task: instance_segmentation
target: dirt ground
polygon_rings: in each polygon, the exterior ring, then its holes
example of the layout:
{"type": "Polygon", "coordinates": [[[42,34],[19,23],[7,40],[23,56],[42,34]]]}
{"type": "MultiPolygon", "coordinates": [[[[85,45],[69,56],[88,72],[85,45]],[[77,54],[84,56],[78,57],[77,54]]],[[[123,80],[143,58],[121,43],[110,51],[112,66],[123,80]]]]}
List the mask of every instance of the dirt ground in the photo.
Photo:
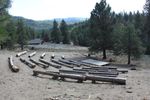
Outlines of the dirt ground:
{"type": "MultiPolygon", "coordinates": [[[[14,52],[5,50],[0,51],[0,100],[150,100],[150,57],[146,56],[142,57],[139,61],[136,61],[139,67],[135,70],[131,70],[126,74],[120,75],[120,77],[124,77],[127,78],[127,84],[125,85],[118,85],[110,83],[99,82],[93,85],[90,81],[82,83],[76,83],[76,81],[70,80],[65,81],[56,80],[52,80],[50,76],[42,76],[38,77],[32,76],[33,72],[32,73],[33,69],[30,68],[24,64],[19,61],[19,58],[16,58],[15,56],[17,52],[13,51],[14,52]],[[11,54],[12,55],[14,59],[14,64],[20,68],[20,70],[18,73],[14,73],[9,69],[8,64],[8,58],[11,54]]],[[[66,58],[77,57],[81,57],[83,56],[83,52],[50,52],[46,51],[47,54],[45,59],[49,60],[51,55],[55,54],[56,58],[60,58],[63,54],[66,58]]],[[[44,51],[37,51],[37,55],[33,58],[38,59],[39,57],[43,52],[44,51]]],[[[22,57],[26,59],[28,59],[28,55],[34,51],[31,51],[22,57]]],[[[40,70],[45,70],[45,69],[41,68],[37,66],[35,69],[40,70]]],[[[54,68],[50,67],[46,70],[56,70],[54,68]]]]}

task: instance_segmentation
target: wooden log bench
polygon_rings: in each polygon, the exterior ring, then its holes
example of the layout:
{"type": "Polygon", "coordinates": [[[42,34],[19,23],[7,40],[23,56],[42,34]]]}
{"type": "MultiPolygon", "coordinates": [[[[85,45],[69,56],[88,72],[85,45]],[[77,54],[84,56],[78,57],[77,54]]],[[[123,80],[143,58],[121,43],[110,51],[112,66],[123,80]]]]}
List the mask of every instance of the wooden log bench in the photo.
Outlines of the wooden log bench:
{"type": "Polygon", "coordinates": [[[49,66],[49,65],[41,63],[35,60],[30,58],[31,59],[29,60],[37,65],[42,67],[43,68],[48,68],[49,66]]]}
{"type": "Polygon", "coordinates": [[[119,69],[116,67],[94,67],[88,68],[84,67],[86,68],[83,67],[82,69],[87,70],[97,70],[101,71],[99,70],[103,71],[101,70],[108,71],[117,71],[121,73],[128,73],[128,69],[119,69]]]}
{"type": "Polygon", "coordinates": [[[97,76],[93,75],[89,75],[75,74],[63,73],[53,72],[51,71],[47,72],[37,71],[33,71],[33,75],[37,76],[38,74],[49,75],[51,76],[55,79],[62,78],[60,79],[65,80],[65,78],[73,79],[78,80],[78,82],[82,83],[83,81],[90,80],[93,82],[91,83],[95,83],[96,81],[109,82],[117,84],[125,85],[126,83],[126,78],[111,77],[97,76]]]}
{"type": "Polygon", "coordinates": [[[126,78],[110,77],[99,76],[91,75],[87,75],[86,78],[86,80],[91,80],[93,84],[94,83],[97,81],[108,82],[109,82],[122,85],[126,85],[126,78]]]}
{"type": "Polygon", "coordinates": [[[9,66],[12,71],[14,72],[18,72],[19,71],[19,67],[15,66],[13,62],[13,57],[11,56],[9,57],[8,58],[9,66]]]}
{"type": "Polygon", "coordinates": [[[55,63],[69,68],[73,68],[74,66],[60,62],[54,59],[51,59],[51,61],[55,63]]]}
{"type": "Polygon", "coordinates": [[[118,76],[118,72],[114,71],[110,72],[109,71],[97,70],[95,72],[95,70],[81,69],[72,69],[76,71],[81,71],[86,72],[90,75],[104,76],[109,77],[117,77],[118,76]]]}
{"type": "Polygon", "coordinates": [[[36,55],[36,52],[34,52],[30,54],[29,55],[28,57],[30,58],[36,55]]]}
{"type": "Polygon", "coordinates": [[[27,65],[31,68],[35,68],[36,66],[36,65],[22,58],[20,58],[20,61],[27,65]]]}
{"type": "Polygon", "coordinates": [[[43,63],[53,67],[59,69],[61,68],[61,66],[56,64],[51,63],[43,59],[39,59],[39,61],[43,63]]]}
{"type": "Polygon", "coordinates": [[[45,57],[46,53],[44,53],[39,57],[42,59],[45,57]]]}
{"type": "Polygon", "coordinates": [[[71,70],[61,70],[63,69],[59,70],[60,73],[64,73],[73,74],[80,74],[84,75],[88,72],[83,71],[79,71],[71,70]]]}
{"type": "Polygon", "coordinates": [[[65,63],[70,65],[74,65],[80,67],[82,65],[74,62],[71,62],[68,60],[63,59],[59,59],[60,62],[65,63]]]}
{"type": "Polygon", "coordinates": [[[27,51],[22,51],[24,52],[20,52],[16,54],[16,57],[19,57],[27,53],[27,51]]]}
{"type": "Polygon", "coordinates": [[[47,75],[52,76],[52,79],[56,79],[60,78],[61,80],[65,80],[65,78],[73,79],[77,80],[77,82],[81,83],[85,80],[85,76],[78,74],[80,75],[74,74],[61,73],[57,72],[47,71],[46,72],[33,70],[33,76],[37,76],[39,74],[47,75]]]}

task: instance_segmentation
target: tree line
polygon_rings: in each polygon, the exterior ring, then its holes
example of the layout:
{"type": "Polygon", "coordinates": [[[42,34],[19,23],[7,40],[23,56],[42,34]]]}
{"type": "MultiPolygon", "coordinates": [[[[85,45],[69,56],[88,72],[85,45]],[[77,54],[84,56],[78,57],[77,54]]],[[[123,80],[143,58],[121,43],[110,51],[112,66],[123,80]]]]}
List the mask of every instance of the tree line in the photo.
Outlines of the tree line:
{"type": "Polygon", "coordinates": [[[76,45],[86,46],[89,47],[89,51],[92,53],[93,52],[103,52],[103,59],[107,59],[107,50],[111,51],[116,55],[124,54],[128,55],[128,64],[130,64],[130,61],[131,57],[139,58],[142,54],[150,54],[150,4],[150,0],[146,0],[145,7],[144,5],[144,10],[142,13],[138,12],[140,11],[127,13],[125,12],[116,14],[115,12],[111,11],[111,6],[107,4],[106,0],[102,0],[98,3],[96,3],[95,8],[91,11],[91,15],[89,19],[85,20],[84,22],[76,23],[71,25],[67,25],[67,23],[63,19],[60,24],[55,20],[53,21],[53,25],[52,29],[38,31],[38,32],[24,24],[23,20],[19,19],[15,22],[9,18],[12,17],[9,15],[7,10],[11,7],[11,1],[9,0],[1,0],[0,3],[0,44],[1,48],[8,47],[8,48],[12,48],[15,44],[19,44],[22,49],[28,40],[33,39],[36,37],[40,38],[47,42],[59,43],[68,44],[71,42],[76,45]]]}

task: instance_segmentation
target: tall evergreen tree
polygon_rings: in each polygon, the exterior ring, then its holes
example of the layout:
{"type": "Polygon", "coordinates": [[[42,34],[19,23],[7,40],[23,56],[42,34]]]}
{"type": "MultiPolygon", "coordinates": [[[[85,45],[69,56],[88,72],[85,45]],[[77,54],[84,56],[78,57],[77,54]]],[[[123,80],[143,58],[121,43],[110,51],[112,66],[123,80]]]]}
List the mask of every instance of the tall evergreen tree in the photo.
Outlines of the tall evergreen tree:
{"type": "Polygon", "coordinates": [[[12,7],[11,6],[11,0],[0,0],[0,22],[2,22],[8,18],[9,17],[8,14],[8,10],[7,12],[8,8],[12,7]]]}
{"type": "Polygon", "coordinates": [[[128,27],[127,25],[126,31],[122,38],[122,42],[123,44],[122,49],[124,52],[125,53],[128,55],[128,64],[132,63],[131,62],[131,56],[133,56],[137,58],[140,57],[141,53],[142,55],[143,49],[141,41],[136,33],[134,26],[135,25],[129,24],[128,23],[128,27]]]}
{"type": "Polygon", "coordinates": [[[10,50],[11,49],[15,46],[14,45],[17,41],[16,36],[17,38],[16,34],[16,30],[15,25],[11,20],[8,24],[7,22],[6,29],[6,30],[8,34],[8,38],[6,42],[7,42],[7,46],[10,50]]]}
{"type": "Polygon", "coordinates": [[[111,33],[112,29],[111,25],[112,23],[111,12],[111,8],[106,2],[106,0],[101,0],[101,2],[100,3],[96,3],[95,9],[91,12],[90,23],[91,21],[91,32],[90,36],[92,41],[91,42],[91,46],[90,50],[94,51],[99,52],[99,50],[102,50],[103,52],[103,59],[106,59],[106,50],[111,48],[112,38],[111,40],[112,35],[111,33]]]}
{"type": "Polygon", "coordinates": [[[150,54],[150,27],[149,29],[150,25],[150,0],[146,0],[146,3],[144,7],[146,14],[146,18],[147,16],[145,23],[146,21],[145,25],[145,29],[144,29],[147,36],[147,40],[146,38],[147,42],[147,44],[146,42],[147,46],[146,53],[149,54],[150,54]]]}
{"type": "Polygon", "coordinates": [[[69,44],[70,40],[70,36],[68,30],[68,28],[66,22],[63,20],[62,20],[60,25],[60,29],[62,36],[62,40],[63,44],[69,44]]]}
{"type": "Polygon", "coordinates": [[[57,24],[56,20],[54,20],[53,25],[52,31],[51,34],[51,38],[52,42],[59,43],[61,42],[61,36],[60,31],[58,27],[58,22],[57,24]]]}
{"type": "Polygon", "coordinates": [[[20,19],[19,18],[17,25],[17,29],[16,33],[18,37],[18,41],[17,39],[18,45],[19,43],[22,51],[24,48],[25,43],[26,44],[27,37],[26,33],[24,29],[24,24],[22,20],[20,19]]]}
{"type": "Polygon", "coordinates": [[[4,44],[8,38],[7,36],[7,32],[5,28],[5,24],[6,26],[5,22],[8,21],[9,16],[8,13],[8,8],[12,7],[11,6],[11,1],[9,0],[0,0],[0,45],[2,50],[4,48],[4,44]]]}

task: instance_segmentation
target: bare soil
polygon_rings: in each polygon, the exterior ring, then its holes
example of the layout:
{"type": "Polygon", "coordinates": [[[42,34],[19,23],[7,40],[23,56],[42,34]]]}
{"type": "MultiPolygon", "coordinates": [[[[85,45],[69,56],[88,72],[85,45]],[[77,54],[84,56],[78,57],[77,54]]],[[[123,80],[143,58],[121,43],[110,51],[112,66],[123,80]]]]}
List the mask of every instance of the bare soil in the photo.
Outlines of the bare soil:
{"type": "MultiPolygon", "coordinates": [[[[140,60],[134,61],[134,64],[137,64],[138,66],[137,70],[129,70],[128,74],[123,74],[118,77],[123,77],[127,78],[127,84],[125,85],[118,85],[110,83],[98,82],[96,84],[92,84],[90,81],[82,83],[77,83],[76,81],[72,80],[61,81],[59,80],[52,80],[50,76],[44,76],[42,75],[39,77],[32,76],[33,72],[32,73],[33,70],[26,65],[20,62],[19,58],[16,58],[17,51],[12,51],[2,50],[4,51],[0,51],[0,100],[150,100],[150,57],[148,56],[143,56],[140,60]],[[9,67],[8,64],[8,58],[11,54],[12,55],[14,59],[14,64],[20,68],[20,71],[17,73],[12,72],[9,67]]],[[[55,53],[56,58],[60,58],[63,54],[66,58],[79,57],[83,57],[84,53],[75,51],[71,52],[52,52],[46,51],[47,54],[45,58],[46,60],[50,60],[50,56],[55,53]]],[[[115,60],[122,63],[124,62],[122,60],[126,58],[124,57],[116,57],[115,60]]],[[[33,58],[38,60],[39,56],[44,52],[42,51],[37,51],[37,55],[33,58]]],[[[37,66],[35,69],[40,70],[55,70],[54,68],[50,67],[48,69],[44,69],[37,66]]],[[[32,51],[28,51],[30,52],[22,57],[28,60],[28,56],[32,51]]]]}

